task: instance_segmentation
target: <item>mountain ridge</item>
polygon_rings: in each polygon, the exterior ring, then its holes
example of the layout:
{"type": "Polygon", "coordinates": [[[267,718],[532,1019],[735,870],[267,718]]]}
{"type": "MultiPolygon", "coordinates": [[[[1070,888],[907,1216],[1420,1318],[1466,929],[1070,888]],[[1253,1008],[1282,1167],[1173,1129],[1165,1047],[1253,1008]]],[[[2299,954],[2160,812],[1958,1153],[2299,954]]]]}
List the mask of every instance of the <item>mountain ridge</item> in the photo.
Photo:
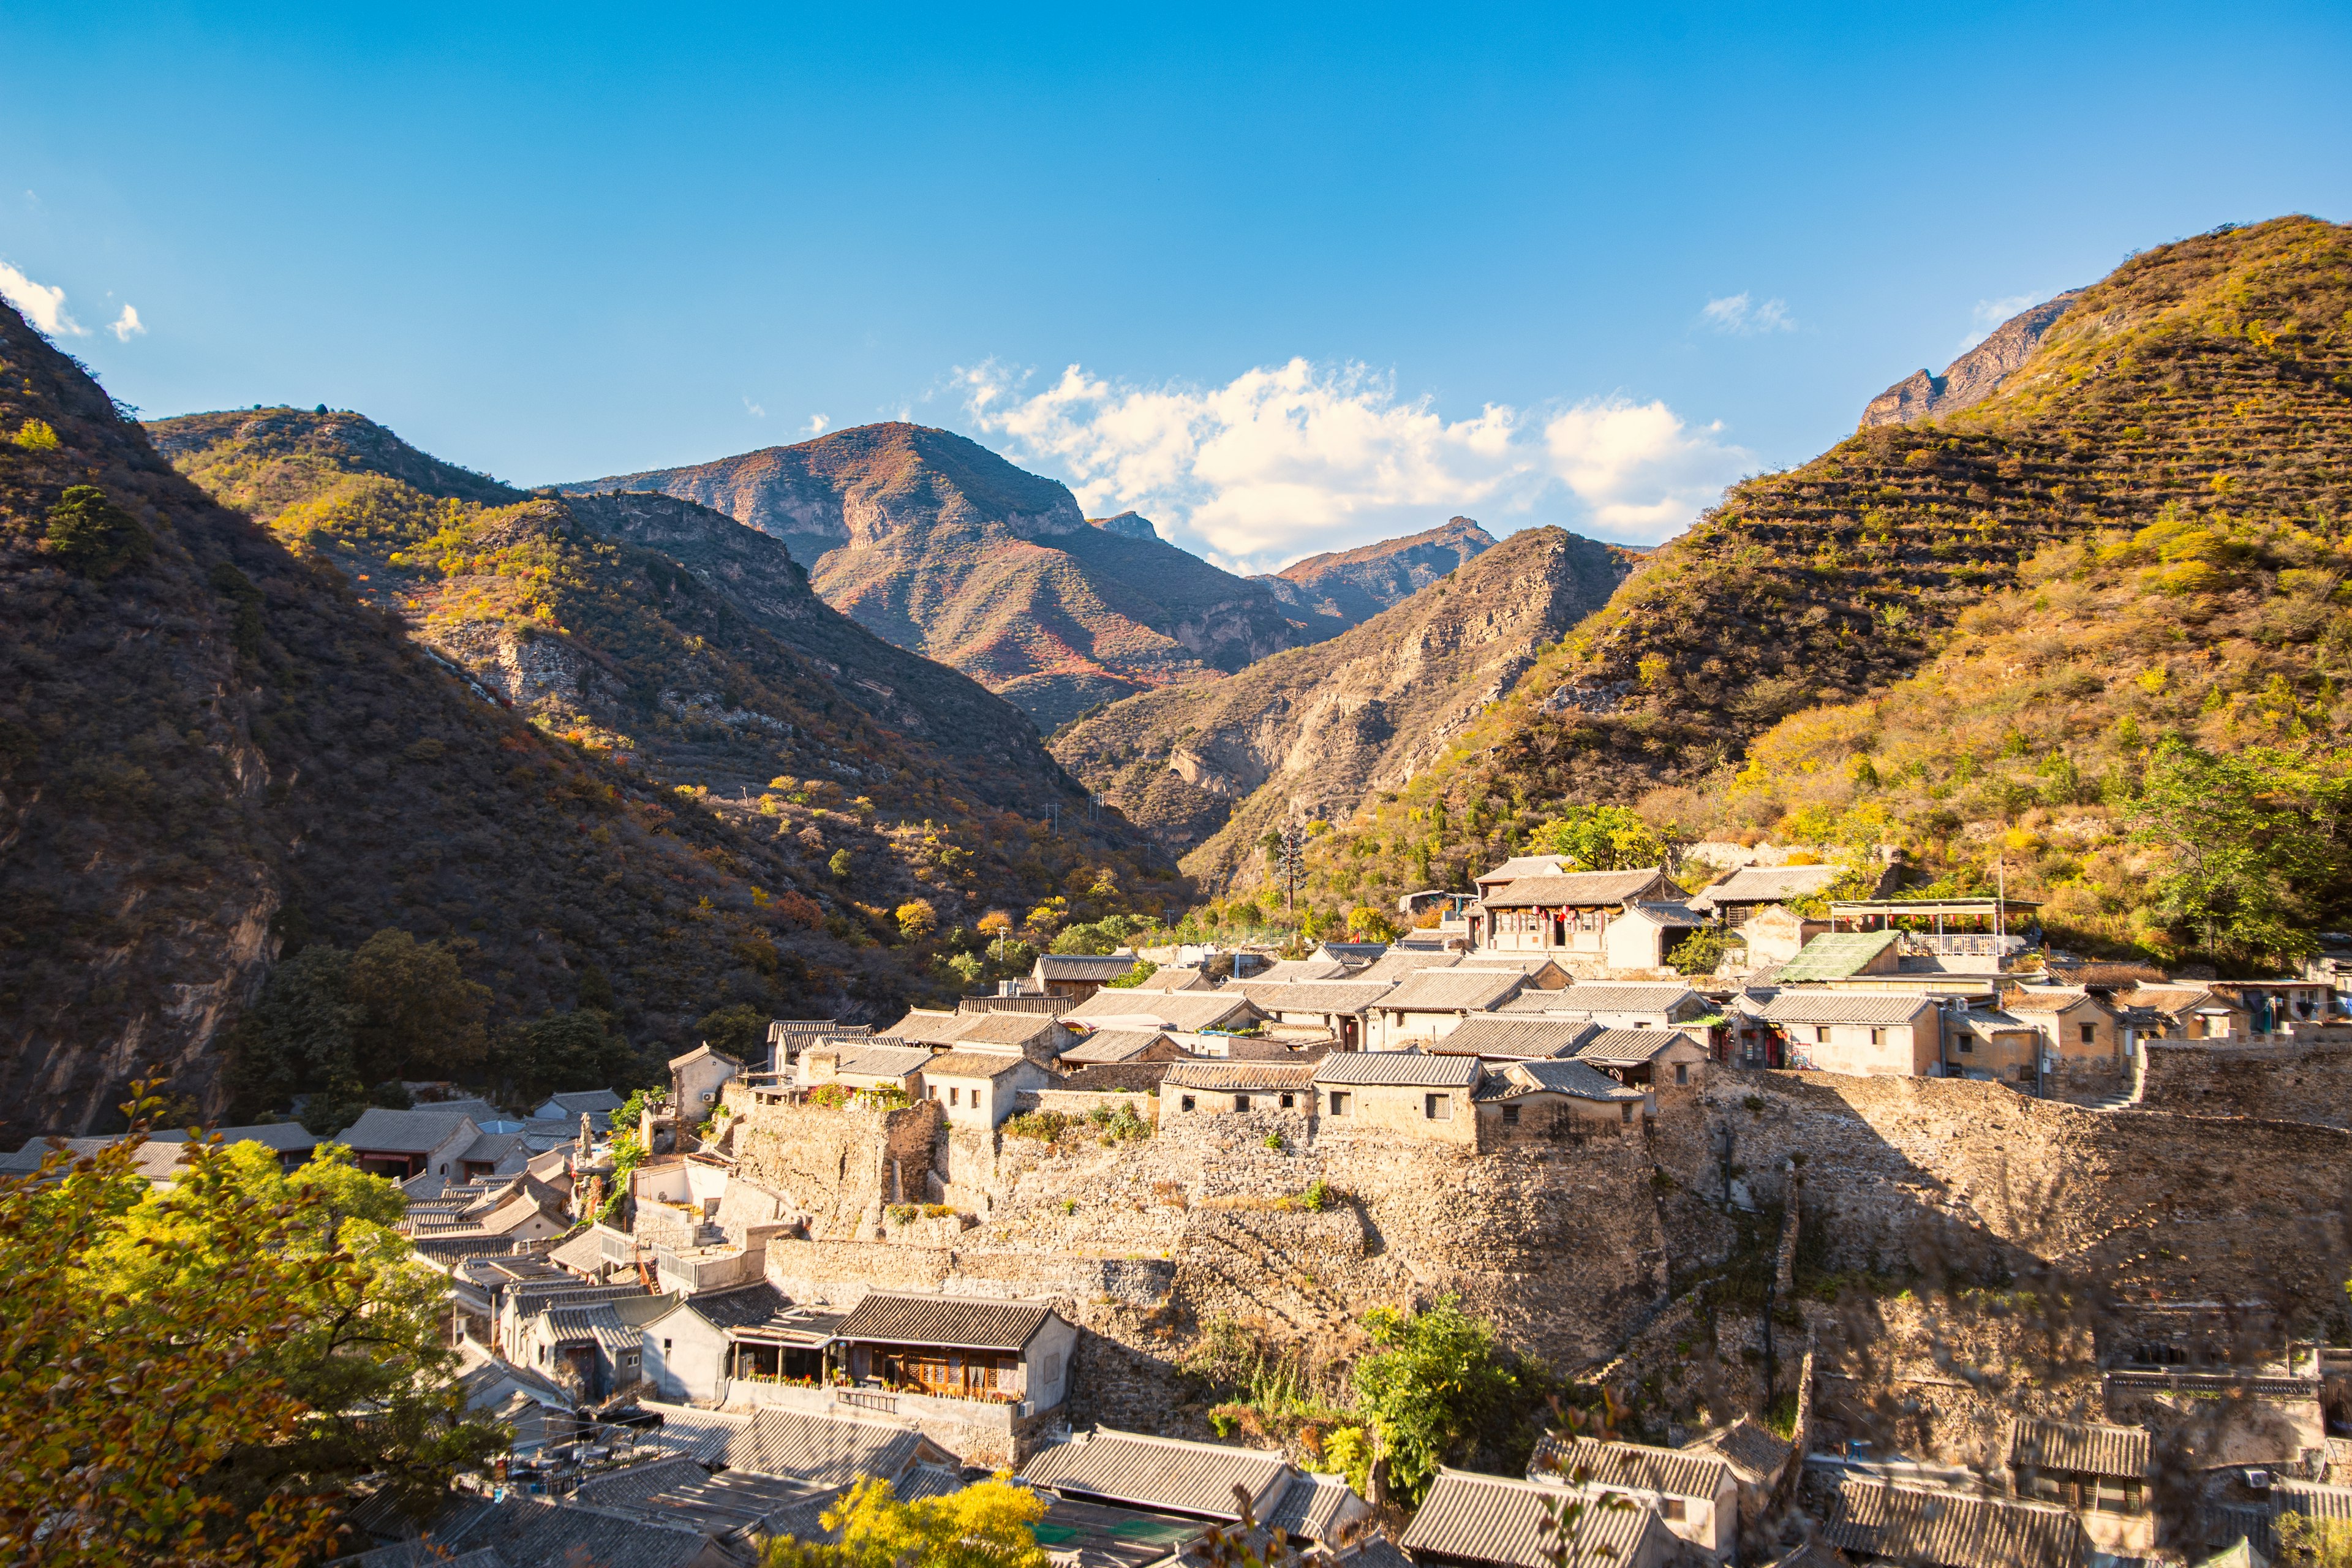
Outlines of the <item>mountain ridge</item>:
{"type": "Polygon", "coordinates": [[[1089,707],[1148,688],[1212,678],[1270,653],[1314,640],[1320,629],[1292,615],[1261,584],[1230,574],[1160,540],[1139,517],[1114,529],[1092,526],[1066,486],[1024,471],[970,439],[945,430],[890,422],[711,461],[554,486],[565,494],[655,490],[698,501],[783,541],[823,599],[882,637],[962,670],[1027,712],[1047,731],[1089,707]]]}
{"type": "Polygon", "coordinates": [[[1496,545],[1496,539],[1472,519],[1457,516],[1433,529],[1344,551],[1319,553],[1292,563],[1276,574],[1255,577],[1287,605],[1337,622],[1339,630],[1357,626],[1409,597],[1496,545]]]}

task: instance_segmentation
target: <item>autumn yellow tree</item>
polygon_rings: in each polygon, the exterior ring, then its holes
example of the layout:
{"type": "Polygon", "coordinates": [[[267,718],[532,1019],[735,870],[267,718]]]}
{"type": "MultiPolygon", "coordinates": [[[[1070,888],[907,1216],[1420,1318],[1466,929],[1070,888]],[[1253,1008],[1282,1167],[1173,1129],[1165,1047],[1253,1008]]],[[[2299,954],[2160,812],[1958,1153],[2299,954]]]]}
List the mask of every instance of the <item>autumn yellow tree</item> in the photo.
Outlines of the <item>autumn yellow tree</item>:
{"type": "Polygon", "coordinates": [[[1047,1568],[1048,1561],[1031,1527],[1045,1515],[1045,1505],[1034,1493],[999,1476],[945,1496],[909,1502],[899,1500],[889,1481],[872,1478],[856,1483],[837,1506],[821,1516],[826,1530],[839,1531],[838,1543],[802,1542],[787,1536],[768,1542],[760,1568],[1047,1568]]]}

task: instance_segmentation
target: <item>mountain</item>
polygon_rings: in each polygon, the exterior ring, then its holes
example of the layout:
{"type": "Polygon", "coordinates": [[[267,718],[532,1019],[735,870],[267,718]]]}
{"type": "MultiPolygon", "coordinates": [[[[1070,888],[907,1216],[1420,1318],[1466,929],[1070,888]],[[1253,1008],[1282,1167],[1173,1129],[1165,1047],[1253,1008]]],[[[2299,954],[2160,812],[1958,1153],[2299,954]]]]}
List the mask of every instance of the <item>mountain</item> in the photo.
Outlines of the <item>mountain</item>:
{"type": "Polygon", "coordinates": [[[1395,788],[1434,760],[1461,729],[1510,689],[1542,647],[1602,605],[1628,570],[1619,552],[1552,527],[1517,533],[1397,605],[1330,641],[1272,656],[1233,677],[1137,695],[1073,724],[1054,738],[1054,752],[1076,775],[1172,848],[1188,851],[1186,869],[1213,886],[1255,867],[1255,839],[1296,805],[1314,815],[1349,816],[1370,791],[1395,788]]]}
{"type": "Polygon", "coordinates": [[[1255,578],[1294,609],[1324,617],[1341,629],[1357,626],[1427,587],[1495,545],[1495,539],[1471,519],[1456,516],[1436,529],[1348,551],[1316,555],[1294,563],[1273,575],[1255,578]]]}
{"type": "Polygon", "coordinates": [[[1941,376],[1932,376],[1923,368],[1871,400],[1859,425],[1862,429],[1885,424],[1909,424],[1965,409],[1992,395],[2010,374],[2026,363],[2046,331],[2084,291],[2073,289],[2015,315],[1949,364],[1941,376]]]}
{"type": "Polygon", "coordinates": [[[1446,758],[1321,842],[1318,885],[1327,899],[1373,897],[1415,886],[1422,862],[1457,880],[1570,804],[1616,801],[1692,830],[1763,822],[1783,835],[1901,844],[1965,879],[1996,842],[2042,843],[2052,884],[2135,876],[2105,829],[2082,842],[2048,817],[2097,816],[2088,805],[2032,807],[2063,793],[1983,789],[1985,778],[2092,779],[2106,746],[2145,746],[2191,719],[2166,699],[2135,720],[2142,742],[2096,738],[2065,723],[2113,722],[2142,697],[2190,691],[2197,715],[2234,714],[2242,735],[2266,712],[2282,738],[2301,722],[2305,742],[2338,732],[2339,649],[2352,644],[2331,573],[2352,451],[2352,228],[2294,216],[2199,237],[2140,254],[2074,299],[1990,396],[1925,421],[1869,426],[1807,465],[1738,485],[1696,526],[1644,560],[1602,610],[1543,655],[1495,711],[1470,726],[1446,758]],[[1900,764],[1871,763],[1876,739],[1900,731],[1900,764]],[[1843,792],[1838,812],[1807,816],[1811,795],[1843,792]],[[1911,795],[1872,795],[1899,764],[1911,795]],[[1959,648],[2002,648],[2003,658],[1969,658],[1959,648]],[[1836,779],[1808,781],[1834,753],[1836,779]]]}
{"type": "Polygon", "coordinates": [[[1234,576],[1168,543],[1132,512],[1090,525],[1066,487],[1020,469],[974,442],[943,430],[897,423],[855,427],[804,442],[692,466],[630,474],[560,487],[567,494],[655,491],[696,501],[782,541],[824,601],[885,639],[964,671],[1050,730],[1092,706],[1146,689],[1205,679],[1321,635],[1259,584],[1234,576]]]}
{"type": "MultiPolygon", "coordinates": [[[[270,515],[269,527],[209,497],[19,315],[0,309],[0,795],[7,813],[0,856],[0,1139],[102,1124],[131,1076],[151,1065],[203,1110],[225,1109],[224,1043],[279,960],[322,942],[349,950],[387,928],[441,943],[489,994],[492,1030],[589,1004],[655,1058],[695,1038],[694,1019],[717,1009],[866,1018],[954,985],[932,943],[904,941],[888,910],[901,890],[925,889],[948,921],[979,897],[1018,898],[1144,879],[1110,844],[987,804],[995,750],[1074,804],[1076,794],[1012,710],[946,671],[930,674],[794,593],[790,565],[740,551],[733,522],[709,514],[639,520],[519,493],[415,452],[367,421],[278,410],[169,423],[180,461],[270,515]],[[875,718],[895,698],[848,679],[860,668],[963,690],[965,717],[926,710],[927,736],[875,718]],[[702,784],[748,763],[747,745],[795,763],[811,782],[752,805],[719,799],[702,784]],[[699,528],[698,568],[625,541],[629,528],[699,528]],[[849,685],[767,628],[797,610],[849,685]]],[[[995,795],[1041,815],[1011,776],[995,795]]]]}

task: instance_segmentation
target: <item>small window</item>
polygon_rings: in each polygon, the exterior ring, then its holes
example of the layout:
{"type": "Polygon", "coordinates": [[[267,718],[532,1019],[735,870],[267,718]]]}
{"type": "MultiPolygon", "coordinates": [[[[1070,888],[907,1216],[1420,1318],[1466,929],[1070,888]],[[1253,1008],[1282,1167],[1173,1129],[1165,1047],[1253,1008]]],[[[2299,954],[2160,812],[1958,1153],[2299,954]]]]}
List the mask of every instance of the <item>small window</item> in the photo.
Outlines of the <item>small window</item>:
{"type": "Polygon", "coordinates": [[[1185,1095],[1181,1098],[1181,1110],[1188,1112],[1193,1111],[1196,1108],[1195,1097],[1189,1095],[1185,1095]]]}
{"type": "Polygon", "coordinates": [[[1501,1121],[1504,1125],[1516,1126],[1519,1124],[1521,1106],[1514,1105],[1505,1105],[1501,1110],[1501,1121]]]}
{"type": "Polygon", "coordinates": [[[1963,1035],[1958,1041],[1958,1049],[1962,1054],[1973,1054],[1973,1038],[1963,1035]]]}
{"type": "Polygon", "coordinates": [[[1883,1046],[1885,1042],[1885,1030],[1882,1027],[1874,1027],[1869,1030],[1870,1043],[1874,1046],[1883,1046]]]}
{"type": "Polygon", "coordinates": [[[1296,1108],[1295,1095],[1291,1093],[1284,1093],[1279,1098],[1280,1108],[1284,1110],[1292,1110],[1296,1108]]]}
{"type": "Polygon", "coordinates": [[[1831,1031],[1828,1026],[1817,1026],[1814,1030],[1815,1043],[1820,1044],[1829,1044],[1831,1039],[1831,1031]]]}
{"type": "Polygon", "coordinates": [[[1689,1068],[1687,1063],[1677,1063],[1675,1068],[1675,1080],[1677,1085],[1687,1085],[1689,1081],[1689,1068]]]}
{"type": "Polygon", "coordinates": [[[2079,1039],[2081,1044],[2087,1046],[2095,1045],[2095,1025],[2092,1023],[2084,1023],[2079,1026],[2079,1039]]]}
{"type": "Polygon", "coordinates": [[[1234,1098],[1234,1110],[1237,1112],[1245,1112],[1251,1110],[1251,1098],[1245,1094],[1236,1094],[1234,1098]]]}
{"type": "Polygon", "coordinates": [[[1452,1100],[1449,1094],[1427,1094],[1425,1098],[1425,1120],[1450,1120],[1452,1100]]]}
{"type": "Polygon", "coordinates": [[[961,1106],[961,1088],[951,1087],[949,1091],[949,1102],[950,1106],[961,1106]]]}
{"type": "Polygon", "coordinates": [[[1349,1110],[1349,1096],[1346,1091],[1332,1090],[1329,1096],[1330,1113],[1336,1116],[1348,1114],[1349,1110]]]}
{"type": "Polygon", "coordinates": [[[673,1349],[673,1340],[666,1337],[662,1342],[662,1350],[666,1355],[673,1349]]]}
{"type": "Polygon", "coordinates": [[[1662,1516],[1664,1521],[1672,1522],[1685,1521],[1686,1516],[1686,1506],[1684,1500],[1676,1498],[1662,1499],[1662,1516]]]}
{"type": "Polygon", "coordinates": [[[1621,1103],[1621,1122],[1630,1124],[1633,1118],[1633,1104],[1630,1101],[1621,1103]]]}

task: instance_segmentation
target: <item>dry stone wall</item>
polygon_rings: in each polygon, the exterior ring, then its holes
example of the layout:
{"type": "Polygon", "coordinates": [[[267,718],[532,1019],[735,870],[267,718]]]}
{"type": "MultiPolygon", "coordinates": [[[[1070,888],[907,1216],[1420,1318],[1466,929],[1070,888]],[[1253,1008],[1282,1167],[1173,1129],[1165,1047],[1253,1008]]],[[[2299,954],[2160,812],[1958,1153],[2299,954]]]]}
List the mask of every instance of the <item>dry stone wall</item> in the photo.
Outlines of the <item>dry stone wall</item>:
{"type": "Polygon", "coordinates": [[[804,1216],[811,1237],[871,1237],[880,1224],[883,1205],[901,1201],[919,1201],[941,1112],[930,1100],[887,1111],[851,1107],[831,1108],[803,1103],[758,1103],[730,1084],[727,1095],[740,1120],[732,1136],[740,1174],[778,1194],[781,1204],[804,1216]]]}
{"type": "Polygon", "coordinates": [[[2250,1044],[2157,1041],[2146,1045],[2146,1068],[2138,1101],[2143,1109],[2171,1110],[2206,1116],[2242,1116],[2352,1128],[2352,1042],[2250,1044]]]}

